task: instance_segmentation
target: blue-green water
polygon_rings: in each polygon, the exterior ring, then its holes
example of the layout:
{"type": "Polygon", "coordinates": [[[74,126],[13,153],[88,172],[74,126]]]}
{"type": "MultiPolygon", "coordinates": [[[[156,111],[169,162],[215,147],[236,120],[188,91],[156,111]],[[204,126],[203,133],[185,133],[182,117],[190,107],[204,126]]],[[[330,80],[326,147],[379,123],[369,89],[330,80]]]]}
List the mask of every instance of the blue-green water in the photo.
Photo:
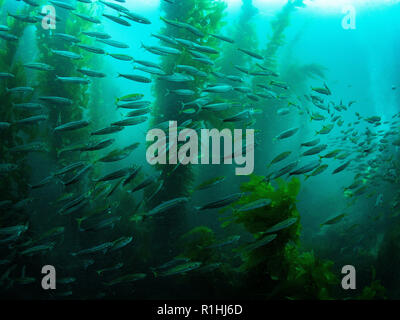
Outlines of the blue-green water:
{"type": "MultiPolygon", "coordinates": [[[[350,8],[333,1],[242,1],[180,0],[143,2],[131,1],[26,1],[0,0],[0,148],[1,152],[0,245],[0,290],[2,299],[234,299],[398,299],[400,284],[392,271],[399,265],[398,175],[399,117],[398,37],[400,6],[395,2],[354,2],[350,8]],[[200,136],[203,129],[253,130],[255,143],[247,149],[247,156],[253,156],[254,166],[248,175],[236,175],[237,159],[231,164],[151,164],[145,156],[152,142],[145,140],[150,129],[162,129],[168,137],[169,120],[178,122],[178,133],[187,127],[200,136]],[[356,290],[343,290],[341,269],[346,265],[353,265],[357,273],[356,290]],[[43,289],[44,265],[55,266],[57,289],[43,289]],[[56,9],[55,29],[43,28],[42,6],[49,5],[56,9]],[[107,135],[93,134],[107,128],[107,135]],[[130,118],[133,124],[119,123],[130,118]],[[100,40],[117,42],[106,44],[100,40]]],[[[232,151],[216,157],[217,161],[232,156],[232,151]]]]}

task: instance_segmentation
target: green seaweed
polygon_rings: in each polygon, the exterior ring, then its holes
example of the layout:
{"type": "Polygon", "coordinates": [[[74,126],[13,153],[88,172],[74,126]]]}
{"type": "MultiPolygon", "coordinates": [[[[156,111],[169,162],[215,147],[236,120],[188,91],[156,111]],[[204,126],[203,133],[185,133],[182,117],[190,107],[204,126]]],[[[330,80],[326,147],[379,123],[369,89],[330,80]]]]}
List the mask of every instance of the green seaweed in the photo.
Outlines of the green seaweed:
{"type": "Polygon", "coordinates": [[[181,238],[183,245],[183,250],[181,255],[188,258],[192,261],[197,261],[206,264],[211,262],[218,261],[215,250],[210,249],[206,248],[216,242],[214,232],[209,228],[204,226],[196,227],[185,234],[181,238]]]}

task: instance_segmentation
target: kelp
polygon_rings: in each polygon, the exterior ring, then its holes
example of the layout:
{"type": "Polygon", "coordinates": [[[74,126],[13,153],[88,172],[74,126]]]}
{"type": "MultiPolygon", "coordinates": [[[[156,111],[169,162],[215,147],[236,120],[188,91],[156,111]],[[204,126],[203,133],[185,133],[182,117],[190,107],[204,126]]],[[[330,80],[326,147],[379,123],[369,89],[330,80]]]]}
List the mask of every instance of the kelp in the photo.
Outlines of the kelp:
{"type": "Polygon", "coordinates": [[[285,37],[284,33],[286,29],[290,24],[290,19],[291,15],[296,9],[296,8],[304,6],[303,0],[289,0],[286,4],[276,16],[271,23],[272,33],[269,37],[268,43],[264,51],[264,55],[267,59],[265,61],[264,66],[271,68],[276,67],[276,55],[278,50],[284,43],[285,37]]]}
{"type": "MultiPolygon", "coordinates": [[[[54,71],[38,74],[38,80],[41,84],[41,90],[40,95],[47,95],[58,96],[68,98],[73,101],[73,105],[68,107],[57,107],[51,106],[49,109],[49,122],[52,128],[60,124],[80,120],[84,117],[85,110],[89,110],[90,100],[90,86],[70,84],[63,84],[55,80],[57,76],[80,76],[76,69],[99,63],[99,59],[96,54],[77,49],[71,48],[69,43],[60,41],[56,38],[51,36],[49,31],[42,28],[38,28],[36,34],[39,53],[37,60],[44,61],[48,64],[54,67],[54,71]],[[51,49],[56,50],[64,50],[78,53],[83,57],[75,62],[52,53],[51,49]]],[[[84,21],[69,13],[62,12],[60,15],[61,22],[58,22],[56,26],[59,33],[65,33],[73,35],[78,34],[83,30],[92,28],[92,23],[84,21]]],[[[53,158],[57,159],[56,150],[72,143],[82,140],[82,135],[88,136],[90,126],[77,132],[71,132],[65,135],[57,135],[49,134],[50,140],[49,139],[50,151],[53,158]]],[[[96,14],[96,9],[90,9],[83,4],[78,4],[80,13],[91,15],[96,14]]],[[[82,44],[92,45],[94,40],[87,37],[82,39],[82,44]]],[[[92,102],[98,104],[103,101],[94,101],[92,102]]]]}
{"type": "Polygon", "coordinates": [[[200,226],[191,230],[182,236],[181,239],[183,250],[181,255],[188,258],[192,261],[196,261],[205,264],[219,261],[215,250],[212,250],[207,247],[215,243],[215,237],[214,232],[209,228],[204,226],[200,226]]]}
{"type": "MultiPolygon", "coordinates": [[[[180,1],[179,6],[172,7],[167,4],[163,5],[166,19],[174,21],[183,21],[197,28],[203,32],[206,36],[199,40],[196,36],[186,30],[168,25],[161,29],[160,33],[165,35],[194,41],[198,40],[199,44],[216,47],[218,40],[208,35],[210,33],[218,32],[222,25],[223,12],[227,5],[222,1],[214,1],[204,0],[196,1],[190,0],[180,1]]],[[[181,113],[182,107],[182,103],[194,100],[200,96],[199,90],[205,86],[206,78],[200,77],[196,77],[195,81],[191,81],[189,84],[176,84],[161,80],[157,80],[153,88],[153,93],[156,98],[153,106],[151,127],[157,127],[157,124],[166,121],[177,121],[181,123],[190,118],[197,120],[202,120],[202,115],[186,115],[181,113]],[[179,89],[190,89],[198,92],[196,95],[180,99],[172,93],[166,96],[167,90],[179,89]]],[[[193,175],[190,166],[179,166],[177,169],[175,165],[165,165],[159,168],[162,172],[162,179],[165,180],[165,185],[158,198],[159,200],[163,200],[167,196],[177,196],[188,195],[188,190],[193,179],[193,175]],[[179,185],[175,184],[177,180],[180,181],[179,185]]],[[[175,65],[191,65],[208,74],[210,74],[212,67],[202,65],[201,63],[192,61],[190,53],[184,49],[184,53],[178,57],[172,56],[166,56],[161,59],[163,69],[168,73],[173,73],[175,65]]],[[[210,59],[216,59],[212,55],[210,59]]]]}
{"type": "MultiPolygon", "coordinates": [[[[219,42],[222,58],[217,60],[214,70],[222,73],[226,75],[243,76],[242,72],[234,67],[237,66],[251,69],[251,65],[252,61],[251,57],[240,52],[237,48],[242,48],[257,52],[259,46],[254,19],[259,10],[253,5],[252,0],[243,0],[238,19],[233,26],[223,29],[223,34],[229,35],[234,40],[234,44],[230,44],[222,41],[219,42]]],[[[203,112],[202,117],[214,128],[222,129],[226,128],[233,129],[239,127],[237,123],[223,123],[220,118],[227,118],[245,109],[249,105],[241,105],[243,94],[236,92],[223,94],[223,98],[215,94],[215,103],[224,102],[238,102],[241,106],[232,110],[221,111],[217,113],[209,112],[203,112]]],[[[233,82],[226,80],[226,83],[235,86],[233,82]]],[[[215,82],[220,82],[220,79],[215,79],[215,82]]]]}
{"type": "MultiPolygon", "coordinates": [[[[0,183],[0,190],[2,190],[2,199],[16,201],[28,196],[28,185],[30,169],[25,156],[23,153],[10,153],[9,149],[19,144],[23,144],[25,140],[31,141],[36,135],[38,130],[29,126],[26,127],[13,125],[0,133],[0,138],[2,142],[0,146],[1,162],[16,164],[18,169],[1,176],[0,183]]],[[[16,61],[15,58],[20,42],[0,40],[1,47],[0,52],[0,68],[1,72],[9,72],[14,74],[15,78],[5,80],[1,80],[0,85],[1,90],[0,95],[1,106],[0,113],[0,120],[11,123],[31,115],[28,112],[15,110],[11,104],[21,102],[28,98],[31,94],[24,97],[16,95],[6,92],[6,88],[10,88],[27,85],[27,76],[21,61],[16,61]]],[[[9,33],[14,35],[20,39],[23,35],[24,31],[28,24],[8,17],[7,24],[10,29],[9,33]]],[[[27,7],[17,13],[22,14],[26,14],[29,12],[27,7]]]]}
{"type": "MultiPolygon", "coordinates": [[[[173,21],[179,21],[187,23],[199,29],[205,36],[201,39],[187,30],[166,24],[159,32],[164,35],[194,41],[202,45],[217,47],[218,40],[210,36],[209,33],[217,33],[222,26],[222,18],[227,4],[223,1],[195,0],[179,1],[179,6],[171,6],[167,3],[163,3],[160,7],[164,10],[163,18],[173,21]]],[[[182,103],[194,100],[200,96],[200,91],[206,84],[206,77],[196,77],[194,82],[176,84],[162,80],[156,80],[152,88],[155,99],[152,109],[150,129],[157,128],[157,124],[167,121],[178,121],[178,125],[187,120],[199,121],[203,120],[202,114],[185,115],[181,113],[182,103]],[[196,91],[196,95],[180,99],[172,93],[166,96],[167,90],[179,89],[190,89],[196,91]]],[[[154,207],[162,201],[189,195],[191,186],[194,180],[194,173],[190,165],[169,164],[155,166],[161,173],[160,180],[164,181],[163,187],[149,203],[148,208],[154,207]]],[[[170,220],[168,224],[154,225],[153,234],[169,234],[170,238],[175,238],[186,230],[186,209],[183,205],[169,214],[170,220]]],[[[176,65],[191,65],[210,75],[213,66],[206,66],[198,62],[193,61],[189,52],[179,46],[184,52],[179,57],[173,56],[162,56],[161,61],[162,70],[170,74],[174,73],[176,65]]],[[[215,55],[211,55],[211,59],[216,59],[215,55]]]]}
{"type": "Polygon", "coordinates": [[[278,236],[269,244],[249,252],[244,252],[244,263],[242,267],[244,270],[259,267],[259,265],[266,266],[270,265],[273,261],[281,259],[282,251],[286,244],[290,241],[297,241],[300,234],[300,215],[296,208],[296,200],[300,187],[300,181],[296,177],[287,183],[282,179],[278,179],[278,187],[274,188],[271,183],[267,183],[263,176],[250,175],[250,181],[241,185],[241,191],[246,193],[237,203],[233,204],[234,210],[231,219],[224,223],[225,226],[233,222],[237,224],[242,224],[246,230],[252,234],[255,240],[262,238],[266,230],[280,222],[290,218],[296,218],[297,222],[285,229],[278,231],[278,236]],[[249,211],[239,211],[237,209],[244,205],[248,204],[261,199],[271,199],[270,205],[249,211]],[[280,256],[275,255],[279,252],[280,256]]]}
{"type": "Polygon", "coordinates": [[[296,207],[296,201],[300,188],[300,179],[292,178],[288,183],[281,179],[277,179],[277,187],[275,187],[262,176],[251,175],[249,182],[242,183],[241,190],[245,194],[240,200],[232,205],[233,214],[223,224],[224,228],[232,223],[243,225],[246,230],[252,234],[253,239],[250,243],[266,237],[265,231],[286,219],[296,219],[294,223],[285,228],[276,231],[276,238],[264,246],[248,251],[246,246],[239,247],[236,251],[242,258],[242,264],[239,269],[242,274],[242,289],[253,290],[254,297],[303,299],[307,298],[324,299],[331,299],[331,287],[337,283],[337,279],[331,270],[333,264],[331,261],[321,260],[314,256],[314,252],[300,252],[300,232],[301,228],[300,215],[296,207]],[[252,210],[239,211],[244,206],[260,199],[269,199],[271,204],[252,210]]]}

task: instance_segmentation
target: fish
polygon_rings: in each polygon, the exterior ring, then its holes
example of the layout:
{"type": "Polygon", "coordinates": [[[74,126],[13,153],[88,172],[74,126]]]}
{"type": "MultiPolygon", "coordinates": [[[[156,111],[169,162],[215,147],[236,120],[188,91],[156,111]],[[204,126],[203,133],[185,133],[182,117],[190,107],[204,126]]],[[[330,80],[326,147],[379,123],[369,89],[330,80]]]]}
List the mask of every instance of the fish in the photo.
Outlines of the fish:
{"type": "Polygon", "coordinates": [[[0,227],[0,235],[15,235],[19,236],[23,233],[27,231],[29,227],[29,224],[24,224],[26,225],[16,225],[9,227],[0,227]]]}
{"type": "Polygon", "coordinates": [[[83,20],[96,24],[101,24],[101,20],[95,17],[92,17],[85,14],[74,12],[71,13],[78,17],[82,19],[83,20]]]}
{"type": "Polygon", "coordinates": [[[244,205],[238,209],[238,212],[245,212],[261,208],[265,207],[270,205],[272,201],[269,199],[259,199],[254,201],[253,201],[244,205]]]}
{"type": "Polygon", "coordinates": [[[144,108],[135,110],[132,111],[127,114],[126,113],[126,117],[135,117],[145,115],[151,112],[151,109],[149,108],[144,108]]]}
{"type": "Polygon", "coordinates": [[[100,276],[102,276],[104,273],[117,270],[121,269],[124,265],[125,264],[121,262],[111,267],[101,269],[96,271],[96,273],[100,276]]]}
{"type": "Polygon", "coordinates": [[[223,122],[236,122],[249,120],[252,114],[252,110],[244,110],[230,117],[222,119],[223,122]]]}
{"type": "Polygon", "coordinates": [[[162,76],[159,76],[158,79],[170,82],[176,82],[174,83],[185,82],[194,81],[194,77],[193,76],[182,73],[174,73],[174,74],[162,76]]]}
{"type": "Polygon", "coordinates": [[[139,146],[139,143],[135,143],[130,146],[124,148],[120,150],[114,150],[105,156],[104,156],[97,160],[97,161],[102,162],[113,162],[122,160],[128,157],[132,152],[135,149],[139,146]]]}
{"type": "Polygon", "coordinates": [[[220,248],[225,246],[230,245],[240,240],[240,236],[238,235],[234,235],[221,242],[210,245],[204,248],[209,249],[220,248]]]}
{"type": "Polygon", "coordinates": [[[108,252],[109,249],[113,246],[113,242],[106,242],[99,245],[85,249],[80,250],[76,252],[71,253],[71,255],[75,257],[76,256],[92,254],[94,253],[101,252],[104,254],[108,252]]]}
{"type": "Polygon", "coordinates": [[[58,214],[62,215],[70,209],[77,206],[83,202],[87,199],[87,197],[86,195],[82,195],[78,197],[77,197],[65,204],[58,212],[58,214]]]}
{"type": "Polygon", "coordinates": [[[264,58],[260,55],[259,54],[246,49],[238,48],[238,50],[256,59],[260,60],[264,60],[264,58]]]}
{"type": "Polygon", "coordinates": [[[20,125],[36,124],[36,123],[48,120],[48,117],[45,115],[36,115],[38,116],[34,116],[19,120],[14,123],[20,125]]]}
{"type": "Polygon", "coordinates": [[[106,51],[106,55],[108,55],[118,60],[125,61],[130,61],[134,60],[133,57],[130,56],[125,54],[119,54],[107,53],[106,51]]]}
{"type": "Polygon", "coordinates": [[[68,165],[61,169],[53,173],[54,176],[58,176],[63,175],[70,172],[80,168],[84,167],[86,163],[82,161],[81,161],[68,165]]]}
{"type": "Polygon", "coordinates": [[[326,84],[327,83],[324,83],[324,87],[322,88],[310,88],[314,91],[321,94],[327,95],[331,95],[331,91],[330,90],[326,84]]]}
{"type": "Polygon", "coordinates": [[[60,33],[54,33],[54,35],[55,37],[66,41],[72,43],[79,43],[81,40],[74,36],[68,34],[60,33]]]}
{"type": "Polygon", "coordinates": [[[42,71],[51,71],[55,70],[55,68],[47,64],[43,63],[36,62],[32,62],[30,63],[25,63],[23,66],[27,68],[42,71]]]}
{"type": "Polygon", "coordinates": [[[62,1],[50,0],[49,2],[52,4],[56,6],[67,10],[71,10],[72,11],[77,9],[73,6],[67,3],[62,1]]]}
{"type": "Polygon", "coordinates": [[[32,189],[37,189],[42,187],[48,184],[53,181],[54,177],[53,175],[50,175],[39,182],[35,184],[31,185],[29,183],[29,187],[32,189]]]}
{"type": "Polygon", "coordinates": [[[131,20],[138,23],[145,24],[151,24],[151,21],[147,18],[131,11],[124,11],[122,16],[131,20]]]}
{"type": "Polygon", "coordinates": [[[93,46],[82,44],[77,44],[76,46],[80,48],[80,49],[84,49],[86,51],[97,54],[101,55],[106,53],[104,49],[93,46]]]}
{"type": "Polygon", "coordinates": [[[278,155],[272,159],[269,165],[270,167],[273,164],[275,164],[281,161],[282,161],[288,157],[292,152],[290,151],[286,151],[284,152],[283,152],[278,155]]]}
{"type": "Polygon", "coordinates": [[[298,175],[307,173],[314,170],[320,166],[320,160],[315,160],[317,161],[313,161],[295,170],[290,172],[289,174],[290,176],[294,175],[298,175]]]}
{"type": "Polygon", "coordinates": [[[12,34],[8,33],[0,33],[0,38],[7,41],[18,41],[19,39],[18,37],[12,34]]]}
{"type": "Polygon", "coordinates": [[[9,31],[9,27],[5,25],[0,25],[0,32],[5,32],[9,31]]]}
{"type": "Polygon", "coordinates": [[[112,123],[111,126],[131,126],[135,125],[140,124],[148,120],[149,119],[145,116],[139,116],[137,117],[132,117],[119,121],[112,123]]]}
{"type": "Polygon", "coordinates": [[[340,149],[336,149],[332,151],[326,154],[327,155],[319,156],[322,158],[333,158],[339,154],[342,150],[340,149]]]}
{"type": "Polygon", "coordinates": [[[57,283],[60,284],[70,284],[76,282],[76,278],[74,277],[64,277],[66,278],[57,279],[57,283]]]}
{"type": "Polygon", "coordinates": [[[81,69],[77,69],[77,71],[87,76],[99,78],[103,78],[106,77],[106,74],[101,72],[96,71],[85,68],[79,68],[81,69]]]}
{"type": "Polygon", "coordinates": [[[150,78],[144,76],[132,74],[120,74],[119,72],[118,77],[122,77],[133,81],[144,83],[150,83],[152,82],[150,78]]]}
{"type": "Polygon", "coordinates": [[[177,265],[165,271],[159,272],[153,271],[154,276],[157,277],[165,277],[175,275],[184,274],[191,271],[198,269],[202,264],[201,262],[188,262],[186,263],[177,265]]]}
{"type": "Polygon", "coordinates": [[[292,136],[298,132],[299,130],[299,128],[291,128],[282,132],[273,139],[277,140],[280,140],[288,138],[292,136]]]}
{"type": "Polygon", "coordinates": [[[0,79],[11,79],[15,78],[15,75],[11,73],[5,72],[0,72],[0,79]]]}
{"type": "Polygon", "coordinates": [[[103,32],[91,31],[83,31],[82,34],[83,34],[90,37],[100,39],[109,39],[112,37],[108,34],[103,32]]]}
{"type": "Polygon", "coordinates": [[[302,156],[308,156],[317,154],[325,150],[328,146],[327,144],[321,144],[309,149],[302,154],[302,156]]]}
{"type": "Polygon", "coordinates": [[[306,181],[309,177],[314,176],[315,176],[322,173],[323,172],[328,168],[328,165],[326,164],[322,164],[324,165],[321,165],[313,171],[310,175],[306,175],[306,181]]]}
{"type": "Polygon", "coordinates": [[[332,173],[333,174],[339,173],[340,172],[347,168],[351,162],[351,161],[352,160],[348,161],[335,169],[332,173]]]}
{"type": "Polygon", "coordinates": [[[327,134],[331,132],[334,126],[334,124],[327,124],[329,125],[324,125],[320,131],[316,131],[317,134],[327,134]]]}
{"type": "Polygon", "coordinates": [[[59,126],[55,128],[54,127],[54,132],[59,132],[72,131],[80,129],[87,127],[90,123],[88,121],[84,120],[80,120],[78,121],[70,122],[59,126]]]}
{"type": "Polygon", "coordinates": [[[179,43],[172,37],[171,37],[161,34],[155,34],[153,33],[150,35],[158,39],[167,43],[168,44],[176,45],[179,43]]]}
{"type": "Polygon", "coordinates": [[[62,97],[52,96],[40,96],[38,99],[48,103],[51,104],[53,104],[59,106],[69,106],[73,104],[73,101],[70,99],[62,97]]]}
{"type": "Polygon", "coordinates": [[[115,10],[123,13],[124,12],[130,12],[128,11],[130,10],[125,7],[118,4],[105,1],[101,0],[99,0],[99,2],[115,10]]]}
{"type": "Polygon", "coordinates": [[[204,181],[195,187],[195,190],[204,190],[212,187],[219,184],[219,183],[223,182],[226,178],[225,176],[217,176],[219,177],[212,178],[205,181],[204,181]]]}
{"type": "Polygon", "coordinates": [[[24,93],[22,94],[28,93],[32,93],[34,92],[34,88],[30,87],[21,87],[7,88],[7,87],[5,88],[7,93],[24,93]]]}
{"type": "Polygon", "coordinates": [[[25,250],[24,249],[21,253],[21,255],[23,255],[31,256],[38,253],[42,254],[43,252],[52,250],[54,247],[56,243],[55,242],[51,242],[51,243],[40,245],[34,246],[25,250]]]}
{"type": "Polygon", "coordinates": [[[110,181],[125,177],[131,170],[130,168],[123,168],[125,169],[121,169],[117,170],[105,175],[102,177],[95,180],[93,181],[98,182],[110,181]]]}
{"type": "Polygon", "coordinates": [[[124,26],[130,27],[132,25],[127,21],[118,16],[114,16],[109,14],[104,14],[104,13],[101,15],[111,20],[112,21],[124,26]]]}
{"type": "Polygon", "coordinates": [[[22,0],[23,2],[29,5],[34,7],[38,7],[39,5],[40,4],[35,1],[31,0],[22,0]]]}
{"type": "Polygon", "coordinates": [[[146,46],[146,45],[142,43],[141,46],[141,48],[143,48],[148,51],[154,54],[163,55],[179,55],[183,52],[175,48],[164,46],[146,46]]]}
{"type": "Polygon", "coordinates": [[[118,103],[117,106],[117,108],[134,109],[138,109],[146,107],[149,107],[152,103],[151,101],[141,100],[137,101],[130,101],[122,103],[118,103]]]}
{"type": "Polygon", "coordinates": [[[77,219],[78,223],[78,227],[79,231],[83,232],[88,231],[96,231],[109,227],[113,228],[115,223],[121,220],[121,216],[112,216],[108,213],[103,216],[97,217],[94,218],[94,220],[90,219],[89,221],[85,220],[83,224],[81,220],[82,219],[77,219]]]}
{"type": "Polygon", "coordinates": [[[34,142],[30,143],[21,145],[15,146],[9,149],[10,152],[28,152],[26,153],[33,152],[48,152],[49,150],[46,144],[42,142],[34,142]]]}
{"type": "Polygon", "coordinates": [[[78,60],[82,58],[83,57],[79,54],[72,52],[68,51],[58,50],[51,49],[51,51],[52,53],[62,57],[65,57],[74,60],[78,60]]]}
{"type": "Polygon", "coordinates": [[[278,82],[273,80],[269,82],[269,84],[277,87],[283,89],[287,90],[289,89],[288,85],[282,82],[278,82]]]}
{"type": "Polygon", "coordinates": [[[82,176],[90,170],[93,168],[92,164],[88,164],[79,171],[77,172],[75,176],[68,180],[64,182],[65,181],[61,182],[66,186],[68,186],[77,183],[80,179],[81,181],[82,176]]]}
{"type": "Polygon", "coordinates": [[[116,99],[116,103],[123,102],[128,102],[141,100],[144,96],[143,94],[133,93],[135,94],[129,94],[122,97],[116,99]]]}
{"type": "Polygon", "coordinates": [[[343,214],[340,214],[331,218],[327,219],[327,220],[320,224],[321,227],[325,225],[330,225],[335,224],[339,222],[348,214],[344,213],[341,213],[343,214]]]}
{"type": "Polygon", "coordinates": [[[172,267],[180,264],[189,262],[190,260],[189,258],[185,257],[184,257],[179,256],[175,257],[171,260],[159,266],[149,268],[153,271],[158,271],[168,269],[172,267]]]}
{"type": "Polygon", "coordinates": [[[126,246],[132,242],[133,238],[134,237],[129,236],[127,237],[121,237],[114,241],[113,240],[113,245],[111,249],[110,248],[110,252],[113,251],[120,249],[126,246]]]}
{"type": "Polygon", "coordinates": [[[112,46],[118,48],[129,48],[130,46],[128,44],[121,42],[109,39],[96,39],[96,41],[112,46]]]}
{"type": "Polygon", "coordinates": [[[111,124],[111,126],[101,129],[95,131],[91,133],[92,137],[94,135],[107,135],[116,133],[121,131],[125,128],[124,127],[118,126],[112,126],[111,124]]]}
{"type": "Polygon", "coordinates": [[[8,12],[8,14],[7,15],[17,20],[28,23],[35,23],[38,21],[33,16],[22,14],[12,14],[8,12]]]}
{"type": "Polygon", "coordinates": [[[248,252],[250,252],[254,250],[264,246],[276,239],[277,235],[278,234],[269,234],[262,238],[248,244],[242,249],[248,252]]]}
{"type": "Polygon", "coordinates": [[[272,173],[270,177],[272,179],[276,179],[288,173],[294,169],[298,164],[298,160],[295,161],[290,163],[276,172],[272,173]]]}
{"type": "Polygon", "coordinates": [[[234,194],[228,195],[221,199],[216,201],[213,201],[205,205],[198,207],[194,207],[197,209],[195,210],[201,211],[211,209],[219,208],[227,206],[232,203],[236,202],[238,200],[242,197],[243,193],[236,193],[234,194]]]}
{"type": "Polygon", "coordinates": [[[148,276],[144,273],[137,273],[133,274],[130,274],[119,277],[109,282],[103,283],[107,286],[112,286],[117,284],[134,282],[135,281],[141,280],[147,277],[148,276]]]}
{"type": "Polygon", "coordinates": [[[166,201],[163,202],[154,208],[149,211],[145,216],[151,216],[162,213],[171,209],[177,206],[179,206],[183,204],[188,202],[190,200],[186,197],[179,197],[181,198],[177,198],[166,201]]]}
{"type": "Polygon", "coordinates": [[[202,92],[217,93],[227,93],[232,91],[233,89],[233,87],[229,85],[217,85],[219,86],[214,86],[203,89],[202,92]]]}
{"type": "Polygon", "coordinates": [[[11,127],[11,124],[7,122],[0,122],[0,130],[5,130],[11,127]]]}
{"type": "Polygon", "coordinates": [[[286,115],[290,113],[290,109],[288,108],[281,108],[277,110],[277,115],[281,116],[286,115]]]}
{"type": "Polygon", "coordinates": [[[297,216],[292,218],[289,218],[282,221],[269,228],[265,231],[262,233],[265,234],[274,233],[281,230],[286,229],[290,227],[295,224],[298,220],[297,216]]]}

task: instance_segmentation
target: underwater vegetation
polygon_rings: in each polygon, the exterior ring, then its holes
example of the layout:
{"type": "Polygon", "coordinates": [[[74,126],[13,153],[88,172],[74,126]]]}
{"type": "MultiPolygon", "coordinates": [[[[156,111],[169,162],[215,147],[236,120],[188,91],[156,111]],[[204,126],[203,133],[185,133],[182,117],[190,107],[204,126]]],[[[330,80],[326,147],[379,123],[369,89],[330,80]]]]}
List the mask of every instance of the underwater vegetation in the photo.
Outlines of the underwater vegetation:
{"type": "MultiPolygon", "coordinates": [[[[329,68],[319,62],[304,62],[296,56],[295,46],[302,40],[304,29],[294,22],[308,9],[302,0],[290,0],[266,20],[263,11],[251,0],[243,0],[234,16],[225,0],[162,0],[155,10],[127,1],[28,1],[0,0],[0,297],[23,299],[232,299],[263,300],[398,299],[400,284],[393,270],[400,264],[398,246],[400,233],[398,180],[399,112],[386,116],[361,112],[361,98],[341,92],[329,68]],[[180,163],[150,164],[146,154],[151,144],[146,134],[153,128],[168,132],[170,121],[176,121],[179,130],[187,128],[198,134],[208,129],[254,132],[254,143],[242,145],[226,154],[227,138],[218,146],[220,163],[243,154],[256,154],[254,172],[246,176],[235,175],[231,165],[212,164],[198,166],[180,163]],[[354,262],[357,268],[357,290],[341,290],[342,267],[354,262]],[[57,271],[57,291],[40,289],[43,265],[53,265],[57,271]],[[49,17],[40,10],[46,3],[57,7],[56,29],[44,28],[42,22],[49,17]],[[328,187],[331,183],[339,186],[331,196],[328,187]],[[259,32],[266,21],[270,29],[259,32]]],[[[173,137],[167,135],[168,147],[156,150],[154,157],[172,151],[173,137]]],[[[176,148],[184,147],[186,142],[177,139],[176,148]]]]}

